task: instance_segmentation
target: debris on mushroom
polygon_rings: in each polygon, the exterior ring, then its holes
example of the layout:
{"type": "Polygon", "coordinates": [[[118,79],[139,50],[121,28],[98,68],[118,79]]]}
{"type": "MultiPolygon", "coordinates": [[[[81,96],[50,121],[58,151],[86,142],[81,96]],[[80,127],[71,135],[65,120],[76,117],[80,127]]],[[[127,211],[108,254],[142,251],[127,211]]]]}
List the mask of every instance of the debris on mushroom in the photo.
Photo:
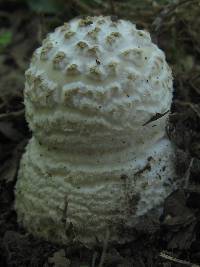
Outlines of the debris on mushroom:
{"type": "Polygon", "coordinates": [[[136,221],[153,209],[160,210],[164,200],[175,188],[175,182],[174,149],[165,132],[166,125],[172,100],[173,87],[171,70],[166,62],[164,53],[152,42],[148,33],[137,29],[133,23],[123,20],[112,21],[110,17],[99,16],[73,20],[63,26],[58,28],[45,39],[42,46],[36,50],[29,68],[26,73],[25,98],[26,117],[33,135],[22,158],[16,186],[16,201],[15,205],[18,216],[18,221],[24,225],[28,231],[47,240],[64,244],[78,242],[91,247],[97,244],[101,244],[109,231],[109,243],[123,243],[131,241],[133,237],[130,233],[136,221]]]}

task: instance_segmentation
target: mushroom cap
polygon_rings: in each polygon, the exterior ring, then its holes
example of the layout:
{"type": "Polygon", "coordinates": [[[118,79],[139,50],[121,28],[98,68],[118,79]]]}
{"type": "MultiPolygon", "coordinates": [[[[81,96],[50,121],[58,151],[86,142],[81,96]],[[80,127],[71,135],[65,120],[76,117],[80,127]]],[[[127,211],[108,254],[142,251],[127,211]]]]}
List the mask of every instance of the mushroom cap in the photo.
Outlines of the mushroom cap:
{"type": "Polygon", "coordinates": [[[51,241],[65,244],[78,241],[90,247],[102,243],[109,232],[109,243],[124,243],[133,240],[132,230],[136,221],[153,209],[160,209],[165,197],[173,190],[175,173],[174,162],[174,148],[164,133],[172,98],[172,78],[171,71],[166,62],[164,53],[152,42],[148,33],[144,31],[136,29],[135,25],[128,21],[120,20],[114,21],[109,17],[100,16],[81,19],[75,19],[58,28],[44,40],[42,46],[35,51],[29,68],[26,73],[25,98],[26,117],[33,134],[21,161],[16,188],[16,201],[15,205],[19,219],[30,232],[51,241]]]}
{"type": "Polygon", "coordinates": [[[34,135],[41,143],[72,151],[88,153],[98,150],[102,152],[125,149],[130,146],[140,150],[146,148],[145,144],[149,146],[164,134],[167,116],[167,112],[170,108],[172,97],[172,78],[171,71],[166,62],[164,53],[152,42],[148,32],[141,30],[137,30],[135,25],[131,22],[122,20],[114,21],[109,17],[89,17],[84,19],[75,19],[59,27],[44,40],[42,46],[35,51],[30,67],[26,73],[25,99],[26,113],[27,120],[34,135]],[[157,114],[166,114],[154,123],[145,124],[157,114]]]}

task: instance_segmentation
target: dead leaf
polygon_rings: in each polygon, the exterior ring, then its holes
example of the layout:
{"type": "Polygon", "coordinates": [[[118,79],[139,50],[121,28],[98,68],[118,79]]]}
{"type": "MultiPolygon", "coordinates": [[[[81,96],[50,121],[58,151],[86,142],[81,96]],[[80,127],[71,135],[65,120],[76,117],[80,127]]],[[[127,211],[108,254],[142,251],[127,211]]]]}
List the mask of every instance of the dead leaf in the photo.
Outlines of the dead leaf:
{"type": "Polygon", "coordinates": [[[183,190],[178,190],[174,192],[166,199],[164,207],[164,217],[162,225],[166,228],[167,232],[165,237],[168,242],[167,248],[172,249],[177,248],[183,250],[189,249],[193,241],[196,239],[195,228],[197,221],[196,217],[193,211],[186,206],[186,198],[185,194],[183,190]]]}
{"type": "Polygon", "coordinates": [[[15,128],[14,127],[12,122],[8,121],[3,121],[5,122],[0,121],[0,133],[1,133],[8,139],[9,139],[14,142],[18,142],[23,139],[23,135],[15,128]]]}
{"type": "Polygon", "coordinates": [[[23,140],[22,142],[17,145],[13,152],[11,157],[7,160],[5,162],[0,168],[0,180],[4,181],[7,183],[14,181],[15,177],[16,179],[17,172],[18,170],[19,162],[21,158],[22,153],[27,142],[27,140],[23,140]]]}
{"type": "Polygon", "coordinates": [[[188,225],[196,220],[196,218],[192,210],[187,207],[186,204],[186,198],[185,194],[183,190],[178,190],[174,192],[165,200],[164,209],[164,217],[163,224],[164,226],[173,228],[174,231],[179,228],[179,227],[188,225]]]}
{"type": "Polygon", "coordinates": [[[69,267],[70,265],[70,260],[66,258],[64,249],[62,249],[58,251],[53,254],[53,256],[48,258],[48,262],[51,263],[55,264],[52,266],[57,267],[69,267]]]}

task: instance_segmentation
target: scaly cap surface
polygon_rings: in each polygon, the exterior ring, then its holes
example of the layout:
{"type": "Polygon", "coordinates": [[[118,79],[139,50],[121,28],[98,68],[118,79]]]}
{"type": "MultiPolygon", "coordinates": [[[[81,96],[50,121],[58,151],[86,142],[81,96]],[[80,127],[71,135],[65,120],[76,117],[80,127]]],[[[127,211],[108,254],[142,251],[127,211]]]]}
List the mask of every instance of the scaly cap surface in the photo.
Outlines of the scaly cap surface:
{"type": "Polygon", "coordinates": [[[157,113],[163,114],[170,110],[172,95],[172,79],[171,72],[165,60],[165,55],[157,46],[152,43],[149,33],[137,29],[131,22],[122,20],[112,21],[110,17],[89,17],[84,19],[75,19],[58,28],[45,39],[42,46],[35,51],[30,67],[26,73],[25,103],[27,119],[33,133],[41,142],[51,146],[53,142],[56,147],[85,151],[100,149],[99,144],[102,150],[110,150],[114,147],[121,149],[132,145],[140,150],[143,143],[150,144],[163,135],[166,122],[167,114],[154,124],[154,128],[151,124],[144,125],[157,113]],[[135,136],[130,141],[130,135],[135,136]]]}

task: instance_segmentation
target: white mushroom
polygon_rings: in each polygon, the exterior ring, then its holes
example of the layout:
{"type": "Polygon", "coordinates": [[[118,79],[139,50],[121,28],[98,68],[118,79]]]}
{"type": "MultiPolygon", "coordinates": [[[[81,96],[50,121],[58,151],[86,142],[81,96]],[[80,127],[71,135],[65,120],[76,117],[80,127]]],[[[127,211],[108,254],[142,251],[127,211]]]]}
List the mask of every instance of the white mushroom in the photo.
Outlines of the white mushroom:
{"type": "Polygon", "coordinates": [[[91,247],[104,240],[107,232],[109,232],[109,243],[124,243],[132,240],[133,236],[130,234],[136,220],[153,209],[160,209],[165,198],[174,188],[175,169],[174,164],[174,148],[166,136],[165,129],[172,99],[173,88],[171,71],[166,62],[164,53],[152,42],[148,33],[137,29],[133,23],[124,20],[112,21],[110,17],[101,16],[82,19],[75,19],[58,28],[44,40],[42,46],[35,51],[30,67],[26,73],[25,97],[26,117],[33,135],[27,147],[22,159],[16,187],[16,208],[19,222],[23,224],[30,232],[51,241],[66,244],[77,241],[91,247]]]}

